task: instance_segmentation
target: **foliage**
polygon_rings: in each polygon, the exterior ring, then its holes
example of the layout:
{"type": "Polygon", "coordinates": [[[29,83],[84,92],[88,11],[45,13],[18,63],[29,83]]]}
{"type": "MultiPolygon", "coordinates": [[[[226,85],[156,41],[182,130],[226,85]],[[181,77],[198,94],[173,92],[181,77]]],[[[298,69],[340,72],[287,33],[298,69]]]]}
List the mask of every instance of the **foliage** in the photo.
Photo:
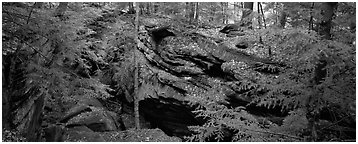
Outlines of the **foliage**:
{"type": "Polygon", "coordinates": [[[238,141],[282,141],[280,135],[285,137],[285,140],[292,141],[302,141],[307,135],[307,131],[310,127],[308,121],[309,115],[320,115],[324,109],[338,108],[333,111],[339,112],[330,114],[340,118],[336,121],[342,120],[348,115],[352,115],[350,105],[346,105],[355,101],[355,68],[354,47],[337,41],[326,40],[322,40],[315,32],[297,28],[291,29],[281,29],[271,28],[266,30],[256,31],[261,35],[264,44],[261,50],[266,50],[270,48],[272,51],[271,59],[281,65],[254,64],[257,66],[251,68],[243,66],[234,62],[222,64],[233,67],[222,66],[226,69],[232,70],[241,79],[240,83],[236,83],[231,85],[238,92],[240,97],[249,97],[253,98],[250,105],[264,106],[268,109],[280,107],[282,112],[289,112],[289,116],[285,117],[281,126],[270,124],[269,129],[261,127],[259,118],[253,116],[240,107],[237,108],[241,110],[231,109],[221,105],[217,97],[225,97],[213,91],[193,96],[190,99],[200,104],[202,108],[194,112],[208,120],[203,126],[196,126],[191,129],[197,134],[186,139],[190,141],[225,141],[229,140],[238,141]],[[327,63],[326,69],[328,73],[322,83],[315,85],[313,80],[316,75],[316,65],[322,61],[322,57],[327,63]],[[256,74],[252,70],[259,71],[263,69],[270,72],[275,73],[279,72],[277,76],[256,74]],[[240,135],[242,131],[246,131],[244,135],[240,135]],[[234,134],[234,136],[228,135],[229,134],[234,134]],[[228,137],[232,138],[224,140],[228,137]],[[268,135],[273,134],[273,137],[268,135]]]}
{"type": "MultiPolygon", "coordinates": [[[[105,99],[112,96],[108,93],[112,90],[106,85],[101,83],[97,80],[89,77],[90,72],[94,65],[90,60],[101,61],[99,57],[94,54],[84,57],[84,52],[88,52],[91,48],[86,39],[97,31],[88,27],[88,23],[101,16],[101,12],[90,7],[83,7],[78,3],[71,3],[63,18],[61,19],[54,15],[54,11],[50,9],[38,9],[31,7],[34,3],[18,3],[23,4],[21,8],[15,4],[7,3],[3,6],[3,40],[3,56],[12,57],[13,61],[6,61],[11,66],[6,68],[10,70],[10,78],[12,83],[10,88],[13,92],[10,97],[14,103],[11,108],[19,108],[14,114],[14,123],[20,131],[27,129],[32,116],[33,111],[32,107],[36,107],[36,100],[43,96],[45,101],[44,103],[45,113],[44,120],[53,123],[63,116],[61,113],[70,108],[69,106],[75,104],[78,100],[78,96],[84,95],[88,97],[93,97],[101,99],[105,99]]],[[[42,113],[43,109],[41,109],[36,113],[42,113]]]]}
{"type": "Polygon", "coordinates": [[[26,138],[25,138],[21,136],[20,137],[20,133],[16,131],[11,131],[4,129],[3,128],[2,135],[2,141],[5,142],[26,142],[26,138]]]}
{"type": "Polygon", "coordinates": [[[354,61],[353,63],[354,58],[352,54],[354,53],[354,48],[338,42],[321,40],[311,33],[295,29],[293,30],[287,29],[289,30],[276,31],[281,34],[279,35],[275,32],[267,36],[269,44],[273,47],[274,58],[277,61],[285,63],[287,68],[277,78],[269,81],[271,82],[264,86],[271,90],[267,96],[281,102],[285,107],[290,105],[280,98],[287,98],[292,97],[293,99],[286,101],[294,102],[293,107],[305,107],[306,105],[305,100],[308,100],[308,97],[318,91],[324,93],[322,100],[329,103],[339,103],[343,106],[344,101],[338,102],[341,100],[350,99],[354,98],[354,89],[351,88],[345,89],[348,85],[354,85],[354,70],[354,61]],[[323,52],[329,63],[327,67],[328,75],[323,83],[317,87],[310,86],[311,80],[314,77],[316,65],[318,62],[323,52]],[[341,71],[350,71],[348,75],[343,76],[341,71]],[[340,81],[341,79],[345,79],[345,83],[338,84],[337,81],[340,81]],[[328,88],[329,85],[335,87],[334,89],[328,88]],[[348,94],[343,97],[343,93],[348,94]],[[284,97],[279,98],[279,94],[284,97]],[[326,89],[321,89],[322,87],[326,87],[326,89]],[[330,98],[336,97],[335,100],[330,98]]]}
{"type": "MultiPolygon", "coordinates": [[[[199,117],[206,120],[205,124],[201,126],[190,126],[190,129],[194,132],[194,136],[186,137],[186,141],[198,141],[202,142],[209,141],[273,141],[278,140],[274,138],[269,138],[269,133],[268,135],[267,130],[263,129],[262,125],[254,115],[250,114],[246,111],[244,106],[240,106],[235,108],[224,106],[228,103],[225,103],[224,94],[225,89],[220,88],[220,81],[213,89],[206,92],[201,92],[194,94],[189,94],[189,98],[187,98],[191,103],[200,105],[197,110],[193,111],[199,117]],[[220,92],[216,90],[221,89],[220,92]]],[[[244,85],[240,88],[245,89],[244,85]]]]}
{"type": "MultiPolygon", "coordinates": [[[[347,117],[355,116],[355,111],[352,107],[355,103],[355,47],[352,43],[355,39],[355,3],[339,3],[332,22],[332,40],[323,40],[314,30],[307,30],[311,22],[317,28],[321,17],[320,3],[265,3],[267,29],[245,30],[240,40],[249,43],[249,47],[254,43],[254,49],[249,48],[248,53],[258,55],[258,63],[230,61],[221,65],[222,70],[233,75],[241,81],[227,82],[216,81],[210,90],[195,89],[186,95],[186,99],[196,106],[201,105],[193,112],[206,121],[204,125],[190,127],[194,135],[186,138],[187,141],[301,141],[308,137],[312,115],[318,117],[327,109],[333,109],[330,114],[337,118],[330,121],[329,126],[336,125],[347,117]],[[249,113],[244,107],[253,105],[269,109],[277,107],[288,114],[284,119],[281,126],[249,113]],[[251,102],[247,106],[229,107],[222,85],[230,86],[238,98],[239,97],[251,102]],[[275,27],[282,12],[288,13],[285,30],[275,27]],[[317,75],[317,64],[326,63],[323,67],[324,79],[318,83],[313,80],[317,75]],[[264,62],[262,58],[266,58],[275,64],[264,62]]],[[[3,141],[27,141],[20,136],[26,130],[34,113],[44,114],[42,119],[49,123],[55,123],[69,109],[85,96],[105,100],[114,96],[129,102],[133,102],[134,86],[134,65],[133,58],[135,46],[132,15],[123,13],[131,3],[70,3],[62,16],[57,16],[55,7],[60,3],[45,3],[42,8],[37,8],[33,2],[22,2],[20,3],[3,3],[2,43],[4,79],[2,87],[10,90],[11,109],[16,109],[12,114],[11,118],[17,132],[3,130],[3,141]],[[44,98],[44,104],[40,111],[35,110],[37,100],[44,98]]],[[[207,28],[220,27],[228,12],[222,3],[199,3],[198,20],[194,24],[191,20],[192,6],[188,3],[139,3],[142,11],[147,10],[148,17],[156,17],[155,21],[143,17],[142,24],[168,25],[174,23],[175,30],[190,33],[200,26],[207,32],[207,36],[219,37],[216,29],[206,30],[207,28]]],[[[176,91],[160,82],[160,77],[171,78],[159,70],[148,67],[143,54],[139,57],[140,65],[140,88],[138,93],[144,98],[165,95],[173,95],[176,91]]],[[[204,40],[199,45],[203,47],[213,47],[204,40]]],[[[248,20],[260,15],[254,11],[248,20]]],[[[315,119],[313,123],[320,125],[323,121],[315,119]]],[[[323,134],[325,127],[316,130],[323,134]]],[[[340,135],[336,135],[336,139],[345,139],[340,135]]]]}
{"type": "MultiPolygon", "coordinates": [[[[314,115],[319,115],[323,109],[336,106],[339,106],[340,110],[336,109],[336,111],[345,111],[346,116],[350,108],[346,105],[355,100],[355,76],[354,47],[335,41],[323,40],[320,39],[311,32],[294,29],[286,29],[288,30],[277,31],[267,35],[265,38],[273,48],[273,59],[285,63],[286,67],[277,78],[269,79],[262,79],[259,83],[269,91],[264,97],[260,96],[257,97],[258,104],[269,108],[279,106],[285,111],[293,111],[300,110],[301,116],[314,115]],[[312,80],[316,75],[316,64],[321,62],[322,57],[328,62],[327,66],[323,69],[327,69],[327,74],[324,80],[321,84],[315,85],[312,80]]],[[[291,129],[303,127],[296,124],[290,125],[282,125],[283,128],[287,126],[291,129]]],[[[285,119],[289,120],[296,116],[294,112],[285,119]]],[[[302,134],[302,131],[295,134],[296,135],[302,134]]]]}

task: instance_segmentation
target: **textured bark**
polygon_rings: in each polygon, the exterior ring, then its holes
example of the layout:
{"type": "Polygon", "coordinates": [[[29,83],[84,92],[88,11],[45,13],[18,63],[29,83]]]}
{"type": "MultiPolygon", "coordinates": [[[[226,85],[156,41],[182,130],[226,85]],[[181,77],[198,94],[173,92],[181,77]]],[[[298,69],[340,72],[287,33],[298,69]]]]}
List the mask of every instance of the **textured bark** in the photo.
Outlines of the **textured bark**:
{"type": "Polygon", "coordinates": [[[312,2],[311,6],[310,17],[309,26],[309,30],[313,30],[313,14],[314,2],[312,2]]]}
{"type": "MultiPolygon", "coordinates": [[[[321,22],[319,23],[319,27],[318,32],[323,38],[328,40],[331,39],[331,35],[330,32],[331,28],[332,18],[334,14],[334,11],[337,6],[338,3],[337,2],[331,3],[332,2],[327,2],[322,4],[321,14],[322,16],[321,22]]],[[[316,84],[320,84],[322,80],[326,77],[326,70],[323,68],[325,68],[327,64],[325,60],[323,59],[326,57],[322,56],[321,57],[316,67],[314,80],[316,84]]]]}
{"type": "Polygon", "coordinates": [[[253,10],[253,2],[245,2],[244,5],[244,9],[247,9],[247,11],[244,11],[242,17],[242,18],[246,18],[249,14],[250,15],[253,10]]]}
{"type": "Polygon", "coordinates": [[[321,12],[322,18],[319,24],[318,34],[319,33],[325,39],[331,39],[331,35],[330,32],[332,24],[331,23],[334,13],[335,8],[336,8],[338,3],[336,2],[327,2],[322,4],[321,12]]]}
{"type": "Polygon", "coordinates": [[[279,20],[280,25],[279,25],[282,29],[286,27],[285,26],[287,19],[287,13],[283,10],[281,13],[279,20]]]}
{"type": "MultiPolygon", "coordinates": [[[[136,47],[134,51],[134,62],[135,66],[134,77],[134,107],[135,121],[135,125],[136,129],[140,129],[139,111],[139,101],[140,99],[138,93],[138,69],[137,54],[138,56],[136,47]]],[[[135,22],[135,41],[137,42],[138,48],[139,46],[138,32],[139,22],[139,8],[138,3],[136,3],[135,8],[136,13],[135,22]]]]}
{"type": "Polygon", "coordinates": [[[67,10],[68,2],[60,2],[60,3],[56,10],[56,16],[57,16],[61,18],[63,17],[61,16],[63,16],[65,11],[67,10]]]}
{"type": "Polygon", "coordinates": [[[244,4],[244,8],[242,16],[242,26],[249,26],[247,27],[252,28],[252,20],[249,16],[253,11],[253,2],[245,2],[244,4]]]}
{"type": "Polygon", "coordinates": [[[195,22],[198,22],[199,18],[199,4],[197,1],[195,4],[195,11],[194,16],[195,22]]]}
{"type": "Polygon", "coordinates": [[[266,25],[264,12],[262,6],[262,4],[260,3],[258,3],[259,9],[260,9],[263,20],[264,27],[266,30],[266,25]]]}

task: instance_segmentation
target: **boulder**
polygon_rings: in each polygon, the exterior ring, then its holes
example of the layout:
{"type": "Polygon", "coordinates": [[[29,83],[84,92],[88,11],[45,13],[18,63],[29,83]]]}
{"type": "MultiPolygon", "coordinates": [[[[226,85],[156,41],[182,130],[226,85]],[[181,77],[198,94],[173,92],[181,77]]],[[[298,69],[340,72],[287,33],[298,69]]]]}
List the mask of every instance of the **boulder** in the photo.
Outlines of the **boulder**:
{"type": "Polygon", "coordinates": [[[44,130],[45,134],[45,138],[46,142],[62,142],[64,141],[63,137],[64,133],[64,127],[61,125],[53,125],[46,127],[44,130]]]}
{"type": "Polygon", "coordinates": [[[248,43],[246,42],[240,42],[235,45],[235,46],[240,49],[244,49],[248,48],[248,43]]]}
{"type": "MultiPolygon", "coordinates": [[[[251,78],[260,78],[260,71],[255,71],[251,68],[257,63],[268,63],[265,59],[246,52],[251,42],[236,38],[226,38],[229,42],[226,41],[218,43],[215,38],[211,38],[208,34],[203,34],[196,32],[190,32],[184,33],[175,37],[169,37],[162,40],[171,42],[158,45],[153,44],[151,37],[143,32],[140,38],[139,50],[143,53],[138,59],[145,59],[141,73],[141,77],[145,78],[139,89],[139,95],[143,98],[140,102],[140,113],[144,116],[145,120],[150,122],[152,128],[161,128],[167,135],[181,137],[192,135],[187,126],[204,124],[205,120],[197,118],[192,112],[194,106],[185,102],[189,98],[198,99],[198,104],[205,94],[215,95],[215,102],[221,104],[228,106],[245,106],[252,102],[252,98],[246,94],[258,88],[257,80],[251,78]],[[243,89],[241,88],[249,84],[247,88],[243,89]]],[[[237,25],[228,25],[219,32],[234,36],[240,36],[244,35],[237,25]]]]}
{"type": "Polygon", "coordinates": [[[72,128],[68,128],[65,130],[64,137],[64,141],[67,142],[105,142],[105,140],[100,134],[93,131],[87,127],[85,126],[77,126],[72,128]]]}
{"type": "Polygon", "coordinates": [[[225,36],[230,37],[243,36],[246,34],[240,31],[231,31],[225,36]]]}
{"type": "Polygon", "coordinates": [[[232,31],[238,31],[240,27],[238,25],[234,24],[229,24],[224,27],[224,28],[219,31],[219,32],[227,34],[231,32],[232,31]]]}
{"type": "Polygon", "coordinates": [[[117,129],[121,127],[117,121],[119,119],[115,113],[101,109],[102,108],[88,107],[92,110],[88,112],[83,112],[70,119],[66,124],[67,127],[78,126],[86,126],[92,130],[96,132],[109,131],[117,130],[117,129]]]}

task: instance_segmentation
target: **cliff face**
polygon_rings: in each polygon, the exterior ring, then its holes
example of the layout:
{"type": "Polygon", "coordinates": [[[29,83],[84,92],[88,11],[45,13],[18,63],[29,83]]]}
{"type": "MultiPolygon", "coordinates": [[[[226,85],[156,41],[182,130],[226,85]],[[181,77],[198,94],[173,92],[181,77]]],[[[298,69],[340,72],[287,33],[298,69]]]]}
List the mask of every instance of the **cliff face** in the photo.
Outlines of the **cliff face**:
{"type": "MultiPolygon", "coordinates": [[[[156,44],[154,40],[159,38],[153,37],[150,32],[164,29],[160,26],[149,29],[142,25],[139,38],[141,42],[139,48],[140,54],[140,76],[143,80],[141,85],[139,95],[143,98],[140,104],[140,109],[146,120],[150,122],[152,127],[159,127],[169,135],[174,135],[180,137],[191,134],[186,126],[195,125],[200,125],[204,123],[206,119],[199,119],[191,112],[194,108],[194,106],[187,104],[195,99],[205,98],[205,94],[211,94],[215,95],[217,104],[223,104],[229,107],[245,106],[250,113],[257,114],[264,113],[269,110],[261,107],[257,107],[253,101],[252,95],[260,95],[257,93],[265,93],[265,90],[258,91],[261,85],[257,83],[257,79],[268,76],[273,77],[279,70],[278,64],[273,63],[257,54],[252,53],[253,49],[252,41],[246,41],[239,36],[221,39],[210,36],[204,30],[200,30],[188,32],[165,26],[166,29],[171,29],[175,35],[166,35],[160,38],[161,40],[160,44],[156,44]],[[273,65],[276,69],[275,73],[271,73],[263,68],[262,65],[273,65]],[[245,49],[241,48],[244,44],[245,49]],[[251,85],[244,86],[249,83],[251,85]],[[254,104],[248,105],[250,103],[254,104]]],[[[275,113],[282,116],[282,113],[275,113]]],[[[197,104],[200,105],[200,99],[197,104]]]]}

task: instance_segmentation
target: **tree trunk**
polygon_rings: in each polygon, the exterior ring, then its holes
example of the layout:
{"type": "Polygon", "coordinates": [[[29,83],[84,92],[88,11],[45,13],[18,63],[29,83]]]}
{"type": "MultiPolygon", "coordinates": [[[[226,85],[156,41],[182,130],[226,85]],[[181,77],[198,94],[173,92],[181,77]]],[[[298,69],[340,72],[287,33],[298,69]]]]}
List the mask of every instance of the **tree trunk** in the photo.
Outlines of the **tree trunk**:
{"type": "MultiPolygon", "coordinates": [[[[216,11],[213,9],[211,9],[210,12],[211,17],[209,18],[209,22],[213,22],[214,21],[214,17],[216,17],[215,14],[216,11]]],[[[215,5],[216,4],[212,4],[211,6],[215,5]]]]}
{"type": "Polygon", "coordinates": [[[258,14],[258,19],[257,19],[259,27],[259,29],[261,29],[261,25],[262,27],[261,22],[260,8],[260,2],[258,2],[257,8],[258,12],[259,16],[258,14]]]}
{"type": "MultiPolygon", "coordinates": [[[[325,39],[330,40],[331,38],[330,29],[331,31],[331,23],[334,13],[335,8],[336,8],[338,3],[336,2],[326,2],[322,4],[321,14],[322,16],[321,23],[320,21],[319,26],[318,33],[325,39]]],[[[315,74],[315,80],[314,80],[316,84],[320,84],[322,80],[326,77],[326,70],[323,68],[326,66],[325,62],[321,62],[319,63],[318,63],[315,74]]],[[[320,60],[320,61],[324,61],[321,57],[320,60]]]]}
{"type": "Polygon", "coordinates": [[[68,2],[60,2],[59,6],[57,8],[55,13],[57,17],[58,16],[61,20],[62,19],[65,12],[67,10],[68,2]]]}
{"type": "Polygon", "coordinates": [[[279,27],[283,29],[285,28],[285,26],[287,19],[287,12],[286,14],[285,10],[282,10],[281,14],[279,18],[279,24],[280,22],[279,27]]]}
{"type": "Polygon", "coordinates": [[[195,22],[198,22],[199,16],[199,3],[197,2],[195,2],[195,11],[194,16],[195,22]]]}
{"type": "Polygon", "coordinates": [[[310,12],[310,17],[309,26],[309,30],[313,30],[313,14],[314,2],[312,2],[310,12]]]}
{"type": "Polygon", "coordinates": [[[223,21],[222,20],[223,24],[227,24],[227,17],[226,8],[227,10],[226,2],[221,2],[222,9],[223,21]]]}
{"type": "Polygon", "coordinates": [[[139,20],[139,8],[138,3],[136,3],[135,8],[136,13],[135,22],[135,40],[137,44],[137,45],[134,50],[134,63],[135,67],[134,74],[134,107],[135,121],[135,125],[136,129],[140,129],[139,111],[139,101],[140,99],[138,93],[138,67],[139,69],[137,60],[138,56],[137,52],[137,48],[138,46],[139,48],[139,43],[140,43],[138,38],[139,20]]]}
{"type": "Polygon", "coordinates": [[[147,2],[146,7],[146,14],[149,15],[150,15],[151,9],[151,2],[147,2]]]}
{"type": "Polygon", "coordinates": [[[244,26],[248,26],[251,30],[252,28],[252,18],[250,16],[251,12],[252,14],[253,8],[253,2],[244,2],[244,8],[242,16],[242,24],[240,25],[244,26]]]}
{"type": "Polygon", "coordinates": [[[190,3],[189,2],[185,2],[185,18],[189,18],[190,20],[190,3]]]}
{"type": "Polygon", "coordinates": [[[190,23],[194,22],[195,20],[195,4],[196,3],[190,2],[190,7],[191,11],[190,12],[190,23]]]}
{"type": "MultiPolygon", "coordinates": [[[[136,11],[133,5],[133,2],[128,2],[128,13],[130,14],[134,14],[136,11]]],[[[139,12],[139,11],[138,10],[138,12],[139,12]]]]}
{"type": "Polygon", "coordinates": [[[155,2],[154,3],[154,13],[157,13],[159,8],[160,4],[159,4],[155,2]]]}
{"type": "MultiPolygon", "coordinates": [[[[320,21],[319,26],[318,33],[325,39],[331,39],[330,31],[332,18],[334,14],[334,11],[337,6],[337,2],[331,3],[332,2],[327,2],[322,4],[321,12],[322,18],[321,23],[320,21]]],[[[311,95],[308,100],[306,105],[307,111],[306,117],[308,121],[308,126],[311,132],[311,137],[312,141],[317,141],[318,137],[317,128],[316,124],[318,120],[317,112],[315,112],[316,107],[309,104],[313,101],[322,96],[322,95],[323,94],[318,91],[314,93],[316,94],[311,95]]],[[[315,71],[313,82],[314,86],[321,84],[325,77],[326,77],[327,71],[325,68],[327,65],[327,60],[326,62],[327,57],[323,54],[321,54],[321,55],[316,66],[315,71]]]]}
{"type": "Polygon", "coordinates": [[[257,4],[259,5],[262,17],[264,26],[265,30],[266,29],[266,25],[264,12],[262,6],[262,4],[261,3],[257,4]]]}
{"type": "Polygon", "coordinates": [[[337,6],[338,3],[336,2],[326,2],[322,4],[322,7],[321,12],[322,18],[319,24],[319,26],[318,33],[323,36],[324,39],[331,39],[330,31],[331,29],[331,24],[332,18],[334,14],[334,10],[337,6]]]}

